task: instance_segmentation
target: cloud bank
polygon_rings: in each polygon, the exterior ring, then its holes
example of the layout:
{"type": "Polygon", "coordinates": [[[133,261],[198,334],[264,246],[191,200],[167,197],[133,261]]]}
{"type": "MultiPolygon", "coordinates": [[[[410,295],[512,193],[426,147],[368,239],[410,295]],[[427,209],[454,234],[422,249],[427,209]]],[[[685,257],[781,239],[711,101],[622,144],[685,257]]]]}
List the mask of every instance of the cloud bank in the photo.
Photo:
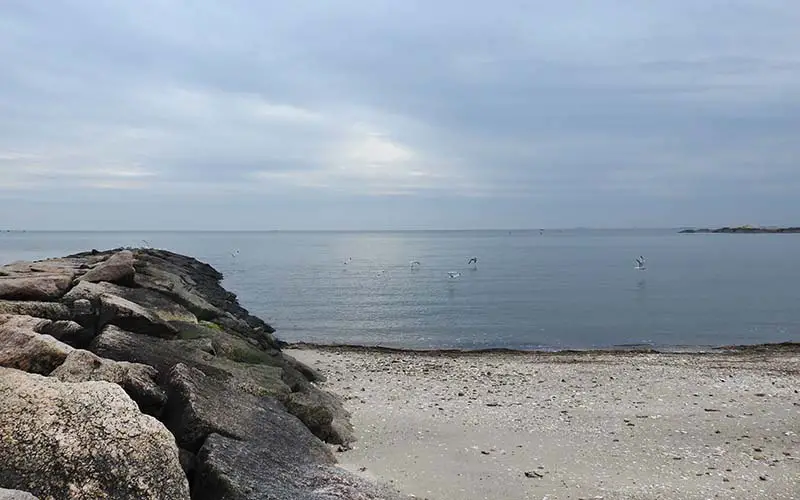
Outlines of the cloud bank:
{"type": "Polygon", "coordinates": [[[800,208],[799,140],[800,124],[800,5],[790,1],[626,2],[497,2],[345,1],[318,5],[166,0],[130,3],[65,0],[45,3],[10,0],[0,7],[0,226],[51,229],[317,229],[614,226],[672,226],[685,224],[796,223],[800,208]]]}

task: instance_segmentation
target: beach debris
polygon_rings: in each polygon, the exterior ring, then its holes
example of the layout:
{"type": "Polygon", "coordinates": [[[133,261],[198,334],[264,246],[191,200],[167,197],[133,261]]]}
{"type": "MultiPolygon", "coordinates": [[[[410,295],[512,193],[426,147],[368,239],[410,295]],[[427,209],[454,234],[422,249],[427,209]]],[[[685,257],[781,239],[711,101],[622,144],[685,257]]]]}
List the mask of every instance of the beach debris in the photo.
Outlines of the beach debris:
{"type": "Polygon", "coordinates": [[[523,474],[528,478],[542,478],[545,476],[536,471],[527,471],[523,474]]]}

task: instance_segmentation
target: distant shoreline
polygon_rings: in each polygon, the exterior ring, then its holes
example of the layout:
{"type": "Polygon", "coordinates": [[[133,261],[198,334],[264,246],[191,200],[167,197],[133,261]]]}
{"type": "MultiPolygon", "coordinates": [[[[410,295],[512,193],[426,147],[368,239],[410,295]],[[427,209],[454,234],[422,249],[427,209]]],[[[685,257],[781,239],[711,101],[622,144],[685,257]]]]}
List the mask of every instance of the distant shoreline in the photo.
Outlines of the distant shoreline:
{"type": "Polygon", "coordinates": [[[694,229],[684,229],[678,232],[681,234],[698,234],[696,233],[713,234],[721,233],[730,234],[791,234],[800,233],[800,227],[784,227],[772,228],[743,226],[737,227],[725,227],[713,229],[708,228],[694,229]]]}

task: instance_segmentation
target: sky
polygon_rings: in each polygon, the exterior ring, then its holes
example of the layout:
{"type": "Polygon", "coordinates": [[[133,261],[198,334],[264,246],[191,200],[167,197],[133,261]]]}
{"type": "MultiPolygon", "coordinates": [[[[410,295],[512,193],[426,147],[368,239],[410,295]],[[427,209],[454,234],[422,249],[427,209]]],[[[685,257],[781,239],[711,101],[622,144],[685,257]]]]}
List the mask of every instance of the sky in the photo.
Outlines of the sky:
{"type": "Polygon", "coordinates": [[[0,229],[150,230],[439,229],[591,227],[660,227],[800,224],[800,6],[796,0],[511,1],[437,0],[277,2],[234,0],[55,0],[51,2],[1,0],[0,19],[0,229]]]}

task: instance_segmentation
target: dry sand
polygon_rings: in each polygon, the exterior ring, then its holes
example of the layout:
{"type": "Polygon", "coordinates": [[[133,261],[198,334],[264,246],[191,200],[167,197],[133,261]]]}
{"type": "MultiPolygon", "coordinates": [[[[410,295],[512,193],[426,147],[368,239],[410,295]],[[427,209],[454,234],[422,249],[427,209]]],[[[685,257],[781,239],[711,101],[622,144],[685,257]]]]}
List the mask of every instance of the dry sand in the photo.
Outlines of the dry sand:
{"type": "Polygon", "coordinates": [[[351,450],[337,454],[343,467],[395,486],[404,493],[433,500],[491,499],[800,499],[800,353],[796,347],[778,351],[702,354],[581,353],[571,354],[497,353],[409,353],[346,348],[308,347],[287,352],[328,375],[323,387],[344,397],[359,439],[351,450]]]}

